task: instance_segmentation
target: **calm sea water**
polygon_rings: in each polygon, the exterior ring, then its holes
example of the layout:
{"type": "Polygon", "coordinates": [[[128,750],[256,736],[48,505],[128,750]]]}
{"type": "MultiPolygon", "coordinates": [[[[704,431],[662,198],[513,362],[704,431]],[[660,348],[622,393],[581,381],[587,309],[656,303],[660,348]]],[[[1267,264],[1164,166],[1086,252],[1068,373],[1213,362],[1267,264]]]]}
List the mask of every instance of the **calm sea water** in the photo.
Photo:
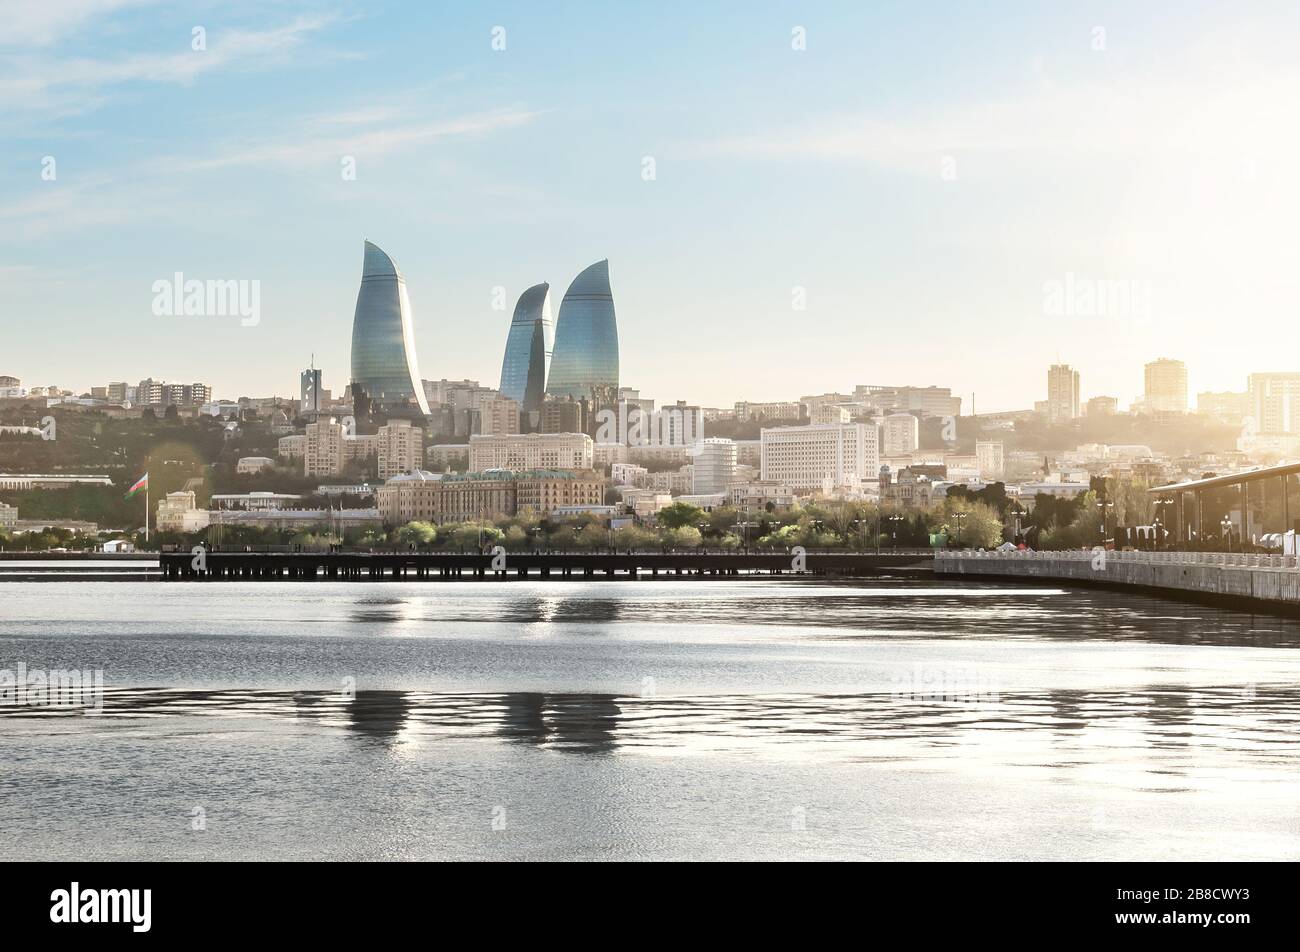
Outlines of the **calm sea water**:
{"type": "Polygon", "coordinates": [[[900,578],[850,584],[797,581],[530,583],[268,583],[6,582],[0,585],[0,669],[103,669],[103,714],[0,705],[0,859],[459,859],[852,858],[871,859],[1297,859],[1300,850],[1300,623],[1131,595],[900,578]]]}

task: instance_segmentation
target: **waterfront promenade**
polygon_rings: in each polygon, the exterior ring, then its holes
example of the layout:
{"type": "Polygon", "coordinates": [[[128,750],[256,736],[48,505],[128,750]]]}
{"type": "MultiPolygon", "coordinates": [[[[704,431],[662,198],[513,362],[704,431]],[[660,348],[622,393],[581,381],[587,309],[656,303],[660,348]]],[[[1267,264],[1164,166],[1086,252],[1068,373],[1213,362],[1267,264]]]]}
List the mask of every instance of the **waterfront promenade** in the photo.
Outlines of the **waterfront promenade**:
{"type": "Polygon", "coordinates": [[[1109,551],[1056,551],[1052,552],[947,550],[937,552],[933,567],[937,577],[1035,579],[1152,590],[1167,594],[1176,594],[1243,607],[1260,603],[1273,607],[1300,610],[1300,573],[1295,556],[1232,553],[1109,551]]]}

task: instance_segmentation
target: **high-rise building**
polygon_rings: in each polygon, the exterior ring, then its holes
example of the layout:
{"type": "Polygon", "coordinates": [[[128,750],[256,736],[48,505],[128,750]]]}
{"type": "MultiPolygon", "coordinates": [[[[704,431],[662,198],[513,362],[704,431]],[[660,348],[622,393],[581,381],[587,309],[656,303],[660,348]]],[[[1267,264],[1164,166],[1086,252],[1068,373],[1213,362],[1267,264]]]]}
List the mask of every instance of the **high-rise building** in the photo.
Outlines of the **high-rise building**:
{"type": "Polygon", "coordinates": [[[573,280],[562,300],[556,325],[554,350],[547,382],[547,391],[550,395],[613,404],[617,398],[619,375],[619,355],[616,316],[609,279],[608,260],[602,260],[584,270],[573,280]]]}
{"type": "Polygon", "coordinates": [[[693,450],[692,493],[699,495],[706,494],[725,493],[736,473],[737,449],[734,440],[722,438],[703,438],[696,443],[693,450]]]}
{"type": "Polygon", "coordinates": [[[395,419],[378,428],[377,439],[378,479],[383,480],[416,470],[424,461],[423,440],[423,430],[404,419],[395,419]]]}
{"type": "Polygon", "coordinates": [[[702,407],[679,400],[670,406],[666,405],[652,415],[650,431],[645,437],[650,444],[669,446],[692,446],[704,436],[702,407]]]}
{"type": "Polygon", "coordinates": [[[355,401],[361,394],[374,407],[386,410],[415,409],[427,417],[429,410],[418,369],[411,309],[405,280],[392,259],[373,243],[366,241],[364,247],[363,274],[355,309],[351,354],[352,394],[355,401]]]}
{"type": "Polygon", "coordinates": [[[317,421],[306,426],[304,446],[304,477],[336,476],[343,471],[345,459],[344,437],[345,427],[334,419],[317,421]]]}
{"type": "Polygon", "coordinates": [[[518,300],[509,329],[503,361],[500,386],[501,393],[520,404],[524,413],[539,412],[546,392],[546,384],[554,347],[555,325],[550,313],[549,284],[543,283],[526,289],[518,300]]]}
{"type": "Polygon", "coordinates": [[[547,398],[541,408],[538,431],[542,433],[578,433],[585,432],[587,428],[587,417],[585,404],[572,398],[547,398]]]}
{"type": "Polygon", "coordinates": [[[482,398],[479,405],[479,433],[488,435],[501,434],[520,433],[521,409],[520,404],[515,400],[502,395],[493,395],[482,398]]]}
{"type": "Polygon", "coordinates": [[[975,445],[977,463],[980,480],[999,480],[1003,478],[1005,471],[1005,455],[1003,441],[977,441],[975,445]]]}
{"type": "Polygon", "coordinates": [[[1256,432],[1272,434],[1290,434],[1300,432],[1300,373],[1254,373],[1248,379],[1250,410],[1256,432]]]}
{"type": "Polygon", "coordinates": [[[300,409],[302,414],[318,413],[322,409],[323,399],[321,384],[321,371],[313,367],[302,371],[300,375],[300,409]]]}
{"type": "Polygon", "coordinates": [[[884,417],[881,426],[883,455],[887,457],[896,457],[910,455],[919,448],[919,421],[916,415],[904,412],[902,413],[890,413],[884,417]]]}
{"type": "Polygon", "coordinates": [[[1186,413],[1188,408],[1188,382],[1186,366],[1182,361],[1166,358],[1161,358],[1145,365],[1144,371],[1145,383],[1143,403],[1144,410],[1151,414],[1179,414],[1186,413]]]}
{"type": "Polygon", "coordinates": [[[1048,370],[1048,395],[1047,406],[1049,422],[1055,424],[1077,419],[1080,415],[1080,374],[1068,365],[1054,364],[1048,370]]]}
{"type": "Polygon", "coordinates": [[[761,479],[777,481],[795,490],[821,490],[829,483],[831,487],[851,485],[876,475],[880,466],[877,426],[856,423],[796,426],[765,428],[761,431],[761,479]]]}

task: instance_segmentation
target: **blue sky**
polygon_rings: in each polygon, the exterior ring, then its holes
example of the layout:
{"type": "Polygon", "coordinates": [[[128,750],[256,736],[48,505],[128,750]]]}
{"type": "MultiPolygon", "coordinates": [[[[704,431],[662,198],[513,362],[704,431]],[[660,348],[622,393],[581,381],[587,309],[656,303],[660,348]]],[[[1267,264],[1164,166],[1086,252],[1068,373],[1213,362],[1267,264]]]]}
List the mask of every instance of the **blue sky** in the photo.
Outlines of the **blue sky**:
{"type": "Polygon", "coordinates": [[[513,301],[531,283],[550,281],[554,308],[574,274],[608,256],[620,325],[623,382],[657,399],[726,406],[737,399],[779,399],[872,383],[939,384],[978,398],[979,410],[1021,407],[1044,396],[1046,364],[1061,359],[1080,369],[1084,395],[1137,396],[1143,361],[1162,355],[1187,360],[1193,389],[1241,389],[1250,370],[1295,369],[1297,138],[1294,4],[792,3],[164,3],[94,0],[0,3],[0,373],[75,388],[148,376],[212,382],[221,396],[291,394],[312,352],[334,391],[347,383],[350,330],[365,237],[389,251],[408,277],[423,377],[474,377],[495,386],[513,301]],[[152,284],[179,271],[189,278],[260,281],[261,320],[154,315],[152,284]],[[1127,305],[1053,313],[1047,289],[1065,284],[1133,289],[1127,305]],[[356,158],[355,181],[340,174],[344,156],[356,158]],[[804,27],[807,49],[792,49],[793,28],[804,27]],[[206,49],[192,50],[193,27],[205,29],[206,49]],[[505,50],[492,49],[495,26],[505,28],[505,50]],[[506,310],[493,310],[495,288],[505,288],[506,310]],[[41,178],[46,156],[55,158],[55,179],[41,178]]]}

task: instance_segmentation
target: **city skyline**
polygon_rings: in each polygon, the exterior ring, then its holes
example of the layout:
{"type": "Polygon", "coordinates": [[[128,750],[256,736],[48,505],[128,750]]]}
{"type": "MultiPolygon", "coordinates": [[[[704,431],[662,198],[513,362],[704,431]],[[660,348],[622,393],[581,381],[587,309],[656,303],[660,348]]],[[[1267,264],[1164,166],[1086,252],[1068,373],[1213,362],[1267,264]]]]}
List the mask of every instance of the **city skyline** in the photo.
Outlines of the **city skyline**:
{"type": "Polygon", "coordinates": [[[12,3],[0,10],[0,125],[12,147],[0,162],[0,306],[8,316],[5,373],[55,384],[138,378],[162,363],[179,379],[208,379],[220,394],[286,392],[310,352],[335,391],[346,379],[356,237],[370,236],[402,261],[424,334],[418,356],[424,376],[497,379],[505,306],[540,276],[574,273],[575,264],[608,256],[618,264],[622,382],[659,396],[707,405],[779,398],[877,380],[948,386],[984,410],[1020,409],[1042,398],[1040,366],[1064,361],[1082,372],[1082,396],[1138,397],[1146,360],[1171,350],[1188,364],[1190,392],[1241,390],[1249,372],[1288,369],[1262,358],[1268,336],[1284,333],[1295,241],[1285,226],[1300,197],[1285,161],[1297,134],[1278,119],[1300,85],[1285,39],[1298,13],[1266,2],[1231,11],[1103,4],[1085,13],[1008,6],[1001,15],[828,4],[811,11],[761,3],[740,18],[682,7],[678,17],[571,4],[544,11],[508,4],[489,14],[376,5],[280,10],[101,3],[45,11],[12,3]],[[153,313],[153,283],[179,273],[203,280],[260,282],[261,320],[153,313]],[[437,70],[422,54],[436,36],[437,70]],[[636,36],[633,59],[616,39],[636,36]]]}

